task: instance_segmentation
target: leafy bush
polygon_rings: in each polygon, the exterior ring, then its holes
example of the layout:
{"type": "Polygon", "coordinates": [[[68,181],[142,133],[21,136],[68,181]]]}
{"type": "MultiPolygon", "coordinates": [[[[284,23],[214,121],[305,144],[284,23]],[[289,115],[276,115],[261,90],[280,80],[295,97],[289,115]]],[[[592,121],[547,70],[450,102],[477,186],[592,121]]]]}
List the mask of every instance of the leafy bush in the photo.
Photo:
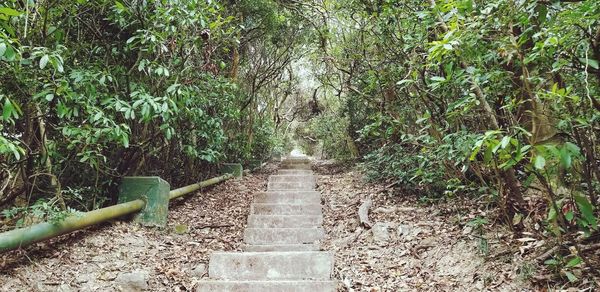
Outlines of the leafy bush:
{"type": "Polygon", "coordinates": [[[299,140],[305,142],[304,148],[308,148],[307,152],[317,157],[321,157],[325,159],[335,159],[340,161],[344,161],[352,158],[352,152],[348,144],[349,137],[347,133],[349,124],[347,118],[341,117],[333,112],[329,111],[310,120],[306,126],[300,129],[299,140]],[[316,151],[319,153],[314,153],[316,151]]]}

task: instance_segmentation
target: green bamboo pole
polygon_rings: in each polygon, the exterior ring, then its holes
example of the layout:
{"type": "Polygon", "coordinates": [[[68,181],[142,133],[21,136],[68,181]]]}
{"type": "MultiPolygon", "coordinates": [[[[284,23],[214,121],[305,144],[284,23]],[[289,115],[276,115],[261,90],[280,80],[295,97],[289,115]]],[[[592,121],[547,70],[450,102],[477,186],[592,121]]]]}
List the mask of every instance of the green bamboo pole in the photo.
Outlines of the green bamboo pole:
{"type": "Polygon", "coordinates": [[[44,222],[27,227],[5,232],[0,234],[0,251],[5,251],[14,249],[25,246],[61,235],[122,216],[140,211],[144,208],[145,204],[144,200],[136,200],[87,212],[81,214],[73,215],[59,222],[55,223],[44,222]]]}
{"type": "Polygon", "coordinates": [[[170,191],[169,194],[169,200],[172,200],[179,197],[197,190],[201,188],[205,187],[222,182],[233,177],[233,175],[231,174],[227,174],[217,177],[198,183],[190,185],[170,191]]]}
{"type": "MultiPolygon", "coordinates": [[[[132,201],[71,216],[57,223],[44,222],[27,227],[13,230],[8,232],[0,233],[0,252],[16,249],[22,247],[38,242],[42,241],[93,225],[133,213],[138,212],[144,208],[145,203],[142,199],[132,201]]],[[[231,174],[221,176],[170,191],[169,196],[170,200],[174,199],[195,191],[201,188],[222,182],[233,177],[231,174]]]]}

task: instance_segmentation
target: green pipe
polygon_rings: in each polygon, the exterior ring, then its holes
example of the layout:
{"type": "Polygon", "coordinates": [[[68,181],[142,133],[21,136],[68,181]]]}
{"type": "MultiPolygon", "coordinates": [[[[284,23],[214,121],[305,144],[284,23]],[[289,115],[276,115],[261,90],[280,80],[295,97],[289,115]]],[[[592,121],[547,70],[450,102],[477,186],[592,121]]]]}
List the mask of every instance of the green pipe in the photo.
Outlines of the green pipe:
{"type": "MultiPolygon", "coordinates": [[[[57,223],[44,222],[27,227],[0,233],[0,252],[15,249],[48,239],[106,221],[137,212],[143,209],[146,203],[142,199],[132,201],[71,216],[57,223]]],[[[230,173],[225,175],[173,190],[169,192],[169,200],[174,199],[204,187],[219,183],[233,177],[230,173]]]]}
{"type": "Polygon", "coordinates": [[[234,176],[231,174],[225,174],[225,175],[217,177],[198,183],[190,185],[173,190],[172,189],[169,193],[169,200],[172,200],[197,190],[201,188],[216,184],[231,178],[234,176]]]}
{"type": "Polygon", "coordinates": [[[45,222],[37,224],[24,228],[17,229],[0,234],[0,251],[5,251],[14,249],[51,238],[77,230],[125,215],[137,212],[143,209],[145,205],[144,200],[136,200],[128,202],[79,214],[70,216],[63,220],[57,223],[53,223],[45,222]]]}

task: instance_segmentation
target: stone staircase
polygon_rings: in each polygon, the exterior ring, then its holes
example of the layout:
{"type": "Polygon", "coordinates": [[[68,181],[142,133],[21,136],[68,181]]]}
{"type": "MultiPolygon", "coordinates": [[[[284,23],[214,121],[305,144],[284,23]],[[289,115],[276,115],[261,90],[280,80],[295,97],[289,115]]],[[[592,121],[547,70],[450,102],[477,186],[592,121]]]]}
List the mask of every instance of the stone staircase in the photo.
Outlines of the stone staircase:
{"type": "Polygon", "coordinates": [[[236,291],[297,292],[336,291],[336,282],[331,279],[333,270],[334,256],[331,252],[320,251],[319,241],[324,238],[324,231],[321,226],[323,221],[320,193],[315,191],[316,179],[311,170],[308,158],[300,156],[289,157],[283,161],[277,175],[270,175],[267,191],[255,195],[244,236],[243,252],[216,252],[211,255],[209,266],[209,278],[200,282],[196,291],[236,291]]]}

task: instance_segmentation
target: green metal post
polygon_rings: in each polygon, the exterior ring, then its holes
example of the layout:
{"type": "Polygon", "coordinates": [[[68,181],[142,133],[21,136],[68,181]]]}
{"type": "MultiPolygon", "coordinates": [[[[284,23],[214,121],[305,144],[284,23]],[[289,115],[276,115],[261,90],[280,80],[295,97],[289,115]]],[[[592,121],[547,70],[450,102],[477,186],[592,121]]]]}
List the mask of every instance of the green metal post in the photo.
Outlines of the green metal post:
{"type": "Polygon", "coordinates": [[[243,168],[241,164],[237,163],[225,163],[222,165],[221,172],[224,173],[228,173],[233,174],[234,177],[241,178],[243,173],[243,168]]]}
{"type": "Polygon", "coordinates": [[[150,226],[165,227],[167,223],[169,199],[169,192],[170,188],[169,183],[158,177],[124,177],[119,188],[119,203],[140,199],[147,201],[145,208],[142,211],[135,215],[134,220],[146,226],[150,226]]]}
{"type": "Polygon", "coordinates": [[[253,159],[248,161],[248,165],[247,169],[253,170],[261,166],[262,162],[263,161],[259,160],[253,159]]]}
{"type": "Polygon", "coordinates": [[[281,153],[273,153],[271,157],[272,161],[280,162],[282,159],[282,157],[281,153]]]}

